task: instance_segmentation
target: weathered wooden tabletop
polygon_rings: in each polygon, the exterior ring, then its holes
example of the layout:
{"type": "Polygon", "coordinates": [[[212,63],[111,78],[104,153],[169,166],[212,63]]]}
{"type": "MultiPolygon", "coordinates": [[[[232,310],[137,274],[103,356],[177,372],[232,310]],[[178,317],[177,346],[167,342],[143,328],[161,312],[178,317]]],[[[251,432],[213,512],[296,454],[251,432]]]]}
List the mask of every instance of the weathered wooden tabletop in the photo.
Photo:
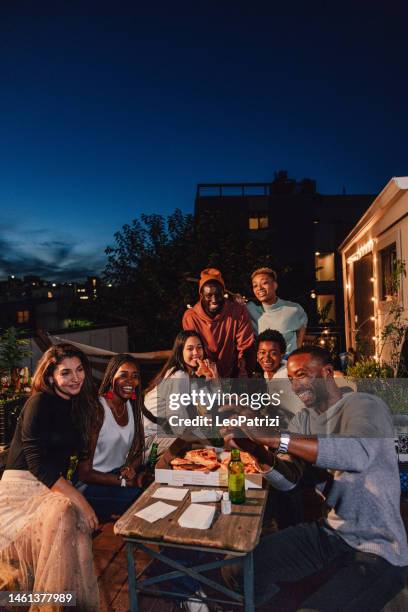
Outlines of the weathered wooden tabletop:
{"type": "MultiPolygon", "coordinates": [[[[115,533],[124,537],[166,543],[171,543],[186,546],[220,549],[240,553],[248,553],[254,549],[259,540],[267,494],[266,490],[252,489],[246,490],[246,503],[241,505],[232,505],[232,515],[222,515],[220,511],[220,502],[205,504],[217,507],[211,527],[207,530],[185,528],[178,526],[178,519],[191,502],[190,493],[181,501],[161,500],[178,508],[176,512],[151,524],[134,514],[160,500],[156,498],[152,498],[152,494],[160,487],[167,486],[160,483],[153,483],[116,523],[114,527],[115,533]]],[[[191,491],[206,488],[194,486],[184,486],[191,491]]]]}

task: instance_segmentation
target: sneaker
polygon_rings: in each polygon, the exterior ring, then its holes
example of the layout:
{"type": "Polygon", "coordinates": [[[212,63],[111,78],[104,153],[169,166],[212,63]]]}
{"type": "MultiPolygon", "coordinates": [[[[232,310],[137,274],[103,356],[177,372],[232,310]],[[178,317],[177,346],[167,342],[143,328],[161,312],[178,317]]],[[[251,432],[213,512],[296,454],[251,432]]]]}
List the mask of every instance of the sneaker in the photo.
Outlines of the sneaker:
{"type": "MultiPolygon", "coordinates": [[[[184,610],[191,612],[210,612],[209,608],[205,602],[199,601],[184,601],[183,604],[184,610]]],[[[197,597],[205,598],[206,596],[205,592],[200,589],[194,593],[192,597],[196,596],[197,597]]]]}

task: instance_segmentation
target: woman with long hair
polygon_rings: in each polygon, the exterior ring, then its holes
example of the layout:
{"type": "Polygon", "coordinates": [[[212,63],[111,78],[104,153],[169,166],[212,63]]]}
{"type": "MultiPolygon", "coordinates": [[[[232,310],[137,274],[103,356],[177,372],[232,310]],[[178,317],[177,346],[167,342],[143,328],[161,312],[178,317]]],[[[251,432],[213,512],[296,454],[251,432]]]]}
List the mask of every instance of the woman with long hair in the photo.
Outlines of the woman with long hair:
{"type": "Polygon", "coordinates": [[[77,485],[100,518],[105,518],[113,514],[122,514],[133,501],[141,494],[146,475],[143,467],[144,451],[144,439],[142,413],[142,398],[140,388],[140,375],[137,361],[129,354],[117,354],[109,360],[99,391],[99,404],[91,429],[90,443],[87,452],[78,465],[78,476],[80,481],[77,485]]]}
{"type": "MultiPolygon", "coordinates": [[[[146,450],[150,448],[152,443],[156,441],[160,453],[174,441],[174,437],[183,435],[193,438],[204,438],[202,432],[182,427],[168,427],[168,421],[169,414],[168,407],[168,398],[172,393],[176,394],[189,393],[192,379],[203,378],[208,381],[214,381],[218,379],[217,366],[206,358],[203,341],[199,333],[193,330],[182,330],[176,336],[170,356],[160,371],[147,387],[144,397],[144,425],[146,450]],[[171,433],[173,437],[169,437],[171,433]]],[[[177,413],[182,423],[182,417],[189,417],[188,411],[180,407],[177,413]]]]}
{"type": "MultiPolygon", "coordinates": [[[[93,567],[91,533],[99,525],[95,513],[86,500],[66,478],[71,456],[81,453],[88,442],[92,414],[97,404],[96,390],[93,385],[89,363],[85,355],[70,344],[65,343],[50,347],[40,359],[33,377],[31,395],[23,407],[9,451],[6,468],[0,483],[0,562],[13,569],[18,590],[50,593],[75,592],[77,609],[88,611],[99,609],[98,587],[93,567]]],[[[47,610],[61,610],[65,605],[62,601],[45,606],[47,610]]],[[[34,603],[29,610],[38,610],[34,603]]]]}

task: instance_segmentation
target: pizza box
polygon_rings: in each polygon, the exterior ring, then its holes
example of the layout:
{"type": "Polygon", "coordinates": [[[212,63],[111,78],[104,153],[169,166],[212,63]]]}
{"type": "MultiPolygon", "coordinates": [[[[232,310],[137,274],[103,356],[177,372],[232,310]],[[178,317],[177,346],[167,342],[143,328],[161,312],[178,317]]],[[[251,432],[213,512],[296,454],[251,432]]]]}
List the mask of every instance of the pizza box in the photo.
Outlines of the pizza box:
{"type": "MultiPolygon", "coordinates": [[[[155,481],[159,483],[166,483],[173,486],[194,485],[203,486],[228,487],[228,475],[227,470],[222,469],[206,472],[196,472],[189,470],[173,470],[170,461],[176,457],[183,457],[188,450],[199,447],[187,441],[177,438],[172,444],[159,458],[155,467],[155,481]]],[[[262,488],[263,479],[261,474],[246,474],[246,488],[262,488]]]]}

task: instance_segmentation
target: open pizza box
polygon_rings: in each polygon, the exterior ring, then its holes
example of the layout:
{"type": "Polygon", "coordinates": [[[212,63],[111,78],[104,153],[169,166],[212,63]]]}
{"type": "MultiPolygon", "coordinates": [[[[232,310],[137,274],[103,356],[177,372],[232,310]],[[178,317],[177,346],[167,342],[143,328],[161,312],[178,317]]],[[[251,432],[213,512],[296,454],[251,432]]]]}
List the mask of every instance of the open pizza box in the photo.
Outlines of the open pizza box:
{"type": "MultiPolygon", "coordinates": [[[[221,468],[217,470],[205,472],[201,471],[181,470],[174,470],[171,464],[171,460],[177,457],[183,457],[187,451],[198,447],[196,444],[177,438],[167,450],[161,456],[156,464],[155,471],[155,478],[156,482],[169,484],[175,486],[191,485],[224,487],[228,487],[228,474],[227,470],[221,468]]],[[[246,488],[262,488],[262,475],[258,473],[256,474],[246,474],[246,488]]]]}

